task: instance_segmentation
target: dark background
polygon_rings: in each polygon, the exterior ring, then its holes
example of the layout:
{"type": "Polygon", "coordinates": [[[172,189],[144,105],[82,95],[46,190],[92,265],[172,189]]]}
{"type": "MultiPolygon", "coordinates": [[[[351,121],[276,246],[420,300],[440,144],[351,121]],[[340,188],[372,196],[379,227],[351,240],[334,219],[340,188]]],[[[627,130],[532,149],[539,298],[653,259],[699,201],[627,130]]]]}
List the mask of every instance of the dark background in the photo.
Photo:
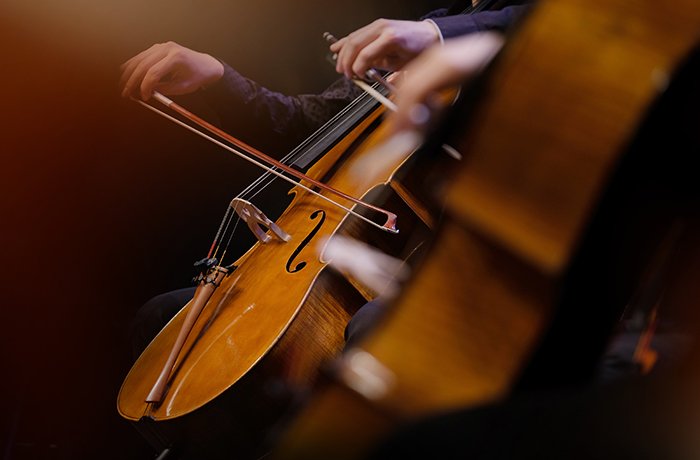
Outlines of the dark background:
{"type": "Polygon", "coordinates": [[[222,58],[248,76],[273,89],[292,94],[318,92],[335,78],[321,35],[325,30],[341,36],[378,17],[413,18],[437,6],[431,0],[360,2],[191,0],[118,1],[50,0],[39,2],[9,0],[0,5],[0,152],[1,334],[0,442],[2,459],[153,458],[152,450],[116,411],[116,394],[131,362],[127,336],[129,324],[139,306],[156,293],[190,285],[192,262],[204,256],[227,204],[258,171],[129,101],[118,98],[119,64],[154,43],[171,40],[222,58]]]}

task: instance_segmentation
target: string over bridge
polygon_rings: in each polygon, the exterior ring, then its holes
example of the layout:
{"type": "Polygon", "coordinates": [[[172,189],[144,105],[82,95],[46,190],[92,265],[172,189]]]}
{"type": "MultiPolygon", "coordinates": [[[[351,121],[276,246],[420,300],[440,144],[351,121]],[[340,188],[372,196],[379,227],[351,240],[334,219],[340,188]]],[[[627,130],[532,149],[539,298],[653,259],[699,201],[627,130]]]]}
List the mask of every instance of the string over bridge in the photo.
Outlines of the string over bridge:
{"type": "Polygon", "coordinates": [[[283,230],[275,223],[271,220],[258,208],[250,202],[240,198],[234,198],[231,202],[230,206],[248,226],[259,241],[264,244],[269,242],[272,238],[263,228],[269,229],[275,237],[284,242],[291,240],[291,236],[283,230]]]}

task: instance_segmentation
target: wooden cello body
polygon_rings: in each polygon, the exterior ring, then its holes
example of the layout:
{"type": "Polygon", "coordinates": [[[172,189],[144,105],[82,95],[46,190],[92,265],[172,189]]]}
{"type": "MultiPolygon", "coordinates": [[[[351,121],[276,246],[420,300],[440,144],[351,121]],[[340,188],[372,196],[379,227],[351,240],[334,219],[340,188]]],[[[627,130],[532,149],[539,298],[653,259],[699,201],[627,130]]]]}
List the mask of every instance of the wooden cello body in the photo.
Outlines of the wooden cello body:
{"type": "MultiPolygon", "coordinates": [[[[384,109],[373,102],[372,106],[306,174],[352,196],[362,198],[373,192],[388,202],[385,206],[397,211],[403,231],[397,235],[381,231],[299,187],[291,189],[292,202],[275,223],[291,236],[289,241],[274,239],[265,244],[258,242],[234,263],[235,268],[223,277],[194,324],[168,378],[164,399],[160,403],[146,402],[192,306],[192,301],[180,311],[156,337],[138,359],[123,382],[117,401],[118,412],[124,417],[137,423],[137,427],[152,444],[162,450],[181,443],[182,457],[211,458],[225,457],[233,448],[243,458],[256,456],[266,430],[288,410],[295,397],[307,390],[315,379],[320,364],[336,355],[344,346],[344,328],[352,314],[375,294],[351,278],[325,269],[327,263],[318,256],[320,242],[338,232],[362,238],[398,256],[412,252],[417,234],[428,229],[418,216],[426,218],[427,212],[414,213],[404,199],[410,199],[403,186],[400,193],[390,193],[392,178],[404,162],[401,158],[370,175],[359,177],[351,172],[384,138],[380,117],[384,109]]],[[[349,208],[354,204],[340,198],[339,203],[349,208]]]]}
{"type": "Polygon", "coordinates": [[[648,110],[664,91],[676,68],[700,39],[700,8],[690,0],[668,6],[644,1],[613,1],[592,3],[581,0],[541,0],[505,48],[484,81],[483,93],[467,112],[453,121],[453,143],[466,157],[450,181],[444,199],[445,212],[430,252],[383,322],[355,350],[349,350],[330,367],[329,378],[279,442],[274,459],[365,459],[375,444],[399,424],[458,408],[468,408],[503,400],[515,391],[581,384],[587,380],[649,257],[641,252],[630,258],[630,234],[621,234],[616,227],[631,203],[624,189],[613,184],[626,161],[623,157],[632,141],[648,110]]]}

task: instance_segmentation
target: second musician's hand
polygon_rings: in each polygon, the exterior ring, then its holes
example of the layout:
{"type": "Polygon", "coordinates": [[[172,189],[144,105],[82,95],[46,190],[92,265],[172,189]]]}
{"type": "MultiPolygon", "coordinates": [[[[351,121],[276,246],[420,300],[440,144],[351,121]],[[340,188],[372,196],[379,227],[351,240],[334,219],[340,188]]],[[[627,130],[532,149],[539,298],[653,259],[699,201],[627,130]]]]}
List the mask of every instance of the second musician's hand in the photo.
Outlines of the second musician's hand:
{"type": "Polygon", "coordinates": [[[369,69],[374,68],[391,71],[399,70],[407,63],[426,48],[440,41],[440,36],[437,28],[430,21],[411,21],[379,19],[355,31],[330,46],[330,50],[338,55],[335,70],[349,78],[356,76],[364,76],[369,69]]]}
{"type": "Polygon", "coordinates": [[[398,110],[389,114],[386,121],[390,132],[411,131],[425,131],[427,126],[445,106],[438,102],[444,99],[438,96],[443,91],[461,84],[484,68],[503,46],[503,38],[500,34],[492,32],[484,32],[446,41],[445,46],[434,46],[427,50],[405,67],[401,78],[397,83],[398,88],[394,101],[398,110]],[[434,70],[441,69],[440,73],[434,70]]]}

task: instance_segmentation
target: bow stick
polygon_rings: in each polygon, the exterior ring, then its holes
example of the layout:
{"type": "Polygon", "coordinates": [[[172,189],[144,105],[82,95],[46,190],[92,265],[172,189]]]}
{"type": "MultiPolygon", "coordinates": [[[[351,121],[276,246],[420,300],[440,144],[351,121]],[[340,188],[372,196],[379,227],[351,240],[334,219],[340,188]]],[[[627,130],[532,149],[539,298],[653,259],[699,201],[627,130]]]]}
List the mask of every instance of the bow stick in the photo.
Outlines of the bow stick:
{"type": "Polygon", "coordinates": [[[354,203],[385,215],[387,219],[383,225],[377,223],[339,203],[300,183],[294,181],[280,172],[213,138],[185,123],[138,99],[133,99],[138,103],[214,143],[244,159],[293,184],[300,187],[380,229],[393,233],[398,233],[396,226],[396,214],[360,200],[314,179],[280,162],[234,137],[217,127],[209,123],[155,90],[152,97],[176,113],[209,132],[214,134],[253,156],[301,180],[307,181],[313,185],[354,203]]]}

